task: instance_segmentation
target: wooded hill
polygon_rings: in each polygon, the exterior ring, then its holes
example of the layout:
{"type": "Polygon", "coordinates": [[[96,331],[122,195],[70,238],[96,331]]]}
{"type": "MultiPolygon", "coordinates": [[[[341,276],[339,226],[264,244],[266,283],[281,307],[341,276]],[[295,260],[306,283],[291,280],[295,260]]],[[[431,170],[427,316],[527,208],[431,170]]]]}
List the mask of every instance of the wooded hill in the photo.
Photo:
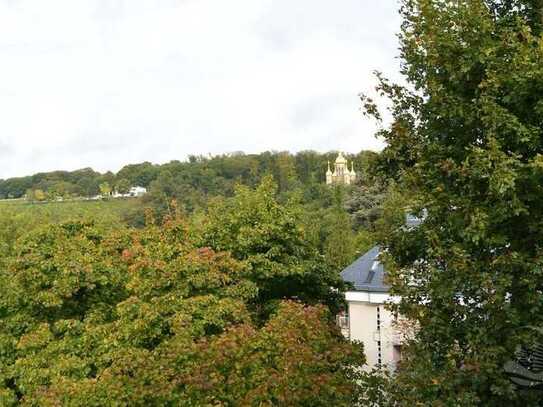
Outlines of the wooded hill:
{"type": "MultiPolygon", "coordinates": [[[[234,185],[238,183],[253,186],[257,185],[264,175],[273,175],[281,192],[303,185],[311,185],[324,183],[327,160],[333,161],[338,153],[332,152],[322,154],[314,151],[304,151],[296,154],[285,152],[266,152],[259,154],[245,154],[240,152],[209,157],[201,156],[189,156],[188,161],[173,161],[166,164],[159,165],[148,162],[127,165],[115,174],[111,172],[100,173],[88,168],[72,171],[58,171],[39,173],[29,176],[0,180],[0,199],[11,198],[21,198],[30,190],[40,190],[50,197],[84,196],[88,197],[96,195],[100,192],[100,184],[107,183],[113,189],[125,189],[129,186],[153,187],[153,182],[157,182],[171,196],[192,195],[196,201],[204,195],[231,195],[234,185]]],[[[369,164],[375,157],[376,153],[368,151],[362,151],[356,154],[348,155],[348,159],[354,162],[356,170],[365,173],[369,164]]]]}

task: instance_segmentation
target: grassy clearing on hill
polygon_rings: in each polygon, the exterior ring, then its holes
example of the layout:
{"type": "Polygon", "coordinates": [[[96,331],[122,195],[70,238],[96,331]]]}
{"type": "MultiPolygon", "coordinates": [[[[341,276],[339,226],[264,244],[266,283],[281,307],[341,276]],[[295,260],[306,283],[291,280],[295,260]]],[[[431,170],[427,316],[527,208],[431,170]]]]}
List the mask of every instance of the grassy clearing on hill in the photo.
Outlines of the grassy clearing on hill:
{"type": "Polygon", "coordinates": [[[32,216],[37,223],[56,223],[68,220],[81,219],[92,219],[103,222],[115,223],[121,221],[122,216],[128,211],[136,208],[140,205],[138,199],[113,199],[115,200],[95,201],[75,201],[32,203],[20,200],[6,200],[0,201],[0,217],[5,217],[7,214],[18,217],[23,216],[32,216]]]}
{"type": "Polygon", "coordinates": [[[125,222],[127,216],[142,206],[138,199],[116,199],[105,201],[78,201],[31,203],[21,200],[8,200],[0,201],[0,256],[9,254],[18,238],[44,225],[55,224],[62,222],[82,220],[90,220],[106,227],[115,227],[125,222]]]}

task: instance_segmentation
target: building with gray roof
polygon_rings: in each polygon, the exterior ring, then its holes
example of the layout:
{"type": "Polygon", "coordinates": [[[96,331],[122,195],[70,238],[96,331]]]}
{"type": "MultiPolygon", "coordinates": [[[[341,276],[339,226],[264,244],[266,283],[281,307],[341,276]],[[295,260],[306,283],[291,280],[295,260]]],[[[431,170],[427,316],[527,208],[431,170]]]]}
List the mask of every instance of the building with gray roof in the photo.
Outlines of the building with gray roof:
{"type": "Polygon", "coordinates": [[[393,370],[400,359],[401,353],[401,340],[395,328],[396,316],[384,305],[393,299],[389,294],[389,287],[386,283],[386,271],[384,265],[379,261],[380,247],[375,246],[342,271],[340,276],[351,286],[345,294],[347,305],[347,311],[339,317],[339,324],[345,336],[351,339],[363,343],[366,356],[366,369],[370,370],[380,366],[393,370]]]}

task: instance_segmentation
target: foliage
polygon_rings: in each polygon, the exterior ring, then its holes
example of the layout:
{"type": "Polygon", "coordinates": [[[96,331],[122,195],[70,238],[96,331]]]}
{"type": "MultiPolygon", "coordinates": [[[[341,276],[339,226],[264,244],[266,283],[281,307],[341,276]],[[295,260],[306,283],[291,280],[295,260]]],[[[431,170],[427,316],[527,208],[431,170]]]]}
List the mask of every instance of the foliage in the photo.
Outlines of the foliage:
{"type": "Polygon", "coordinates": [[[107,181],[102,183],[99,186],[100,194],[103,196],[107,196],[111,194],[112,190],[112,189],[109,183],[107,181]]]}
{"type": "Polygon", "coordinates": [[[32,202],[38,201],[39,202],[43,201],[47,198],[46,197],[45,193],[40,189],[32,190],[33,189],[28,189],[25,195],[26,200],[32,202]]]}
{"type": "MultiPolygon", "coordinates": [[[[164,190],[170,201],[173,197],[190,210],[205,203],[208,197],[220,195],[227,196],[233,193],[235,184],[240,183],[250,186],[256,186],[264,176],[272,175],[278,184],[281,193],[299,189],[315,188],[323,183],[326,169],[326,161],[335,159],[335,153],[330,152],[323,154],[312,151],[303,151],[296,154],[285,152],[266,152],[259,154],[232,153],[210,157],[198,156],[190,156],[188,162],[174,161],[161,165],[155,165],[148,162],[126,165],[116,174],[108,173],[100,174],[88,168],[71,172],[63,171],[36,174],[32,176],[0,180],[0,198],[22,198],[28,190],[40,190],[50,197],[96,196],[100,191],[100,185],[107,183],[110,188],[114,186],[121,193],[131,186],[142,186],[152,190],[157,188],[157,196],[164,190]]],[[[369,178],[368,168],[375,159],[377,154],[367,151],[362,151],[357,154],[349,155],[361,177],[365,180],[369,178]]]]}
{"type": "Polygon", "coordinates": [[[347,266],[355,260],[356,248],[355,235],[352,229],[351,219],[348,214],[338,208],[323,219],[323,225],[325,229],[326,235],[323,242],[323,252],[329,266],[334,270],[341,270],[347,266]]]}
{"type": "Polygon", "coordinates": [[[60,195],[64,196],[92,196],[97,194],[99,190],[98,187],[99,183],[106,181],[111,181],[112,173],[100,174],[89,168],[69,172],[65,171],[57,171],[46,173],[40,173],[30,176],[4,180],[0,180],[0,198],[21,198],[29,190],[39,190],[54,197],[60,195]]]}
{"type": "Polygon", "coordinates": [[[318,218],[311,219],[315,225],[320,225],[319,232],[320,234],[321,250],[324,255],[326,263],[334,270],[341,270],[352,262],[355,258],[356,249],[355,246],[355,234],[353,230],[351,218],[347,212],[343,209],[346,192],[346,187],[341,185],[337,185],[329,189],[332,191],[334,204],[328,210],[320,211],[318,218]]]}
{"type": "MultiPolygon", "coordinates": [[[[333,303],[338,295],[330,289],[337,285],[338,276],[323,266],[319,252],[305,239],[303,231],[297,223],[299,205],[293,203],[281,204],[276,200],[274,183],[267,179],[255,191],[240,186],[235,196],[212,205],[203,222],[183,218],[183,211],[174,207],[164,222],[135,229],[115,223],[82,220],[54,223],[36,220],[38,212],[47,208],[59,208],[60,204],[18,205],[15,213],[22,217],[18,227],[33,218],[24,234],[17,228],[4,239],[10,243],[0,267],[0,401],[3,405],[78,406],[129,405],[276,405],[347,406],[355,404],[360,392],[358,366],[364,362],[363,349],[344,340],[333,321],[333,315],[325,304],[333,303]]],[[[109,201],[93,203],[103,208],[114,204],[109,201]]]]}
{"type": "MultiPolygon", "coordinates": [[[[377,153],[365,151],[347,157],[353,161],[359,177],[357,185],[345,188],[329,188],[324,181],[327,161],[335,159],[336,153],[321,154],[314,151],[303,151],[296,154],[285,152],[266,152],[259,154],[234,153],[211,157],[191,156],[187,162],[174,161],[159,166],[148,163],[127,165],[116,174],[108,173],[100,174],[88,169],[71,172],[58,171],[38,174],[28,177],[0,180],[0,197],[21,197],[26,186],[26,200],[33,204],[47,202],[47,208],[56,207],[50,201],[73,204],[76,212],[85,204],[75,203],[83,197],[93,197],[100,193],[108,197],[114,189],[120,193],[126,193],[134,184],[148,187],[148,193],[140,200],[136,200],[131,204],[111,202],[111,208],[125,207],[121,214],[122,221],[131,226],[143,227],[149,208],[154,218],[159,221],[179,208],[190,216],[198,217],[207,210],[208,204],[218,197],[230,197],[234,195],[238,184],[255,187],[266,177],[272,177],[277,185],[277,201],[283,203],[296,201],[302,206],[298,211],[297,221],[304,230],[304,238],[317,248],[328,266],[338,271],[375,243],[376,220],[380,217],[385,188],[383,183],[374,177],[370,168],[378,157],[377,153]],[[337,191],[341,191],[341,208],[338,208],[337,191]]],[[[63,211],[60,205],[58,212],[66,215],[65,221],[70,219],[70,211],[63,211]]],[[[54,222],[62,220],[57,217],[54,222]]]]}
{"type": "MultiPolygon", "coordinates": [[[[446,1],[436,0],[404,0],[402,8],[403,25],[400,37],[404,73],[410,88],[392,84],[380,76],[379,91],[392,100],[393,125],[380,133],[389,144],[379,159],[382,169],[397,181],[413,212],[426,208],[427,217],[419,229],[393,228],[383,239],[388,250],[390,277],[395,293],[403,297],[398,309],[420,326],[414,342],[409,345],[403,367],[394,382],[389,399],[391,405],[490,405],[494,406],[539,405],[531,395],[517,391],[504,374],[502,365],[513,357],[516,347],[527,339],[522,327],[543,324],[541,256],[543,209],[541,202],[543,120],[542,3],[538,0],[499,1],[495,0],[446,1]]],[[[367,98],[363,98],[368,114],[376,114],[375,105],[367,98]]]]}
{"type": "Polygon", "coordinates": [[[266,314],[276,301],[285,298],[297,298],[309,303],[323,301],[335,311],[340,306],[340,297],[337,290],[344,287],[337,271],[327,266],[317,249],[309,243],[301,226],[301,207],[292,202],[282,205],[277,201],[276,187],[271,178],[265,178],[255,191],[243,186],[239,186],[234,197],[215,201],[210,206],[208,217],[204,227],[202,245],[221,251],[227,250],[238,260],[246,261],[250,267],[252,280],[258,287],[257,304],[266,314]]]}
{"type": "Polygon", "coordinates": [[[387,194],[386,187],[380,183],[355,186],[345,203],[346,211],[351,214],[354,225],[357,229],[362,228],[368,230],[374,230],[376,227],[375,223],[382,217],[382,206],[387,194]]]}
{"type": "Polygon", "coordinates": [[[356,373],[350,365],[364,361],[360,349],[343,341],[324,307],[307,307],[297,303],[282,302],[272,317],[260,328],[252,322],[247,308],[258,292],[246,263],[207,248],[197,248],[191,242],[190,233],[182,222],[168,222],[165,229],[153,226],[137,231],[104,234],[92,224],[72,223],[39,230],[18,244],[17,253],[2,276],[2,299],[0,303],[0,336],[2,343],[0,378],[0,393],[6,403],[19,399],[24,405],[103,405],[113,402],[132,405],[258,405],[263,404],[348,405],[356,395],[356,373]]]}
{"type": "Polygon", "coordinates": [[[139,206],[137,200],[117,200],[108,202],[94,201],[50,202],[36,204],[29,204],[24,201],[0,201],[0,256],[12,254],[11,250],[14,246],[17,239],[45,225],[54,224],[70,221],[81,220],[92,220],[110,228],[118,228],[124,221],[124,217],[139,206]]]}
{"type": "Polygon", "coordinates": [[[122,178],[118,180],[115,187],[117,192],[121,194],[126,194],[130,191],[131,185],[129,180],[125,178],[122,178]]]}
{"type": "MultiPolygon", "coordinates": [[[[174,206],[196,218],[202,214],[215,197],[231,197],[235,192],[235,185],[240,184],[250,186],[258,185],[265,176],[272,176],[279,186],[277,197],[278,202],[297,201],[302,207],[297,220],[304,231],[305,239],[315,246],[324,257],[327,265],[339,270],[374,243],[375,219],[381,214],[382,189],[373,177],[369,167],[375,160],[378,154],[364,151],[348,157],[355,162],[361,183],[348,188],[342,188],[341,209],[337,207],[337,188],[331,188],[323,183],[327,160],[336,158],[334,153],[321,154],[313,151],[304,151],[294,155],[284,152],[247,155],[240,153],[211,157],[191,157],[188,162],[173,161],[163,165],[154,165],[147,163],[126,166],[116,174],[99,174],[86,169],[71,173],[57,172],[33,176],[46,191],[27,189],[27,201],[49,210],[35,209],[38,217],[51,210],[59,215],[64,214],[65,218],[55,215],[53,221],[70,220],[70,211],[62,208],[70,208],[79,213],[88,204],[89,208],[98,203],[82,202],[69,187],[69,183],[96,185],[96,189],[89,189],[94,197],[102,184],[103,193],[110,194],[113,185],[121,194],[131,185],[145,184],[149,191],[144,197],[129,204],[118,200],[111,200],[111,209],[123,208],[120,214],[123,221],[130,226],[143,227],[147,211],[151,209],[153,218],[159,221],[175,211],[174,206]],[[349,214],[351,219],[347,219],[345,213],[349,214]],[[51,203],[53,199],[58,205],[51,203]]],[[[0,194],[10,195],[9,188],[24,178],[0,181],[0,194]],[[9,190],[2,190],[5,185],[9,190]]],[[[92,219],[101,216],[89,210],[92,219]]],[[[109,214],[109,205],[104,205],[104,210],[109,214]]],[[[24,206],[18,207],[28,212],[24,206]]]]}

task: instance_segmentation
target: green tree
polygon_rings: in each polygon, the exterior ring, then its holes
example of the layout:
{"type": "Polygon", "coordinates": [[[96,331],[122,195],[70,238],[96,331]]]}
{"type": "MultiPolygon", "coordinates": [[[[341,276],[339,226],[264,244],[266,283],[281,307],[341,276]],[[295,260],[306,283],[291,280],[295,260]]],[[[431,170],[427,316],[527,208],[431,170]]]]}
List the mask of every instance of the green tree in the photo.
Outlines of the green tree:
{"type": "MultiPolygon", "coordinates": [[[[419,328],[414,341],[409,344],[402,369],[396,379],[390,401],[391,405],[490,405],[494,406],[539,405],[530,394],[516,391],[504,373],[503,364],[513,357],[516,347],[527,341],[525,326],[540,326],[543,322],[542,269],[543,209],[541,202],[543,169],[543,52],[541,30],[543,4],[539,1],[465,0],[461,1],[403,0],[401,12],[403,20],[401,37],[402,69],[409,87],[392,84],[381,77],[380,91],[392,99],[393,125],[380,133],[389,144],[380,158],[382,168],[399,180],[413,212],[427,211],[426,221],[417,229],[396,228],[383,238],[389,254],[389,276],[395,293],[403,296],[398,310],[418,323],[419,328]]],[[[379,115],[371,100],[363,98],[367,113],[379,115]]]]}
{"type": "Polygon", "coordinates": [[[30,202],[34,202],[35,200],[34,190],[28,188],[25,194],[25,199],[30,202]]]}
{"type": "Polygon", "coordinates": [[[323,260],[318,251],[306,237],[306,231],[301,228],[301,207],[291,202],[284,205],[278,202],[277,197],[276,185],[269,176],[255,190],[239,185],[234,197],[217,201],[210,205],[207,221],[204,228],[202,245],[208,246],[218,251],[229,251],[238,260],[247,261],[250,265],[251,279],[258,287],[257,308],[265,314],[271,311],[277,301],[284,298],[296,298],[310,304],[325,303],[336,311],[341,300],[338,290],[342,288],[343,284],[336,270],[332,270],[323,260]]]}
{"type": "Polygon", "coordinates": [[[110,185],[107,181],[100,184],[99,187],[101,195],[105,197],[110,195],[112,190],[110,185]]]}
{"type": "Polygon", "coordinates": [[[339,185],[334,188],[334,205],[320,221],[322,228],[321,232],[323,235],[323,251],[327,263],[338,273],[355,259],[356,249],[355,235],[353,231],[351,218],[347,212],[343,208],[344,199],[346,191],[344,186],[339,185]]]}
{"type": "Polygon", "coordinates": [[[46,195],[41,189],[37,189],[33,191],[33,199],[40,202],[45,200],[46,199],[46,195]]]}
{"type": "Polygon", "coordinates": [[[294,157],[287,152],[280,152],[282,153],[277,153],[275,158],[276,164],[274,173],[279,189],[279,191],[284,192],[289,190],[293,188],[299,184],[296,171],[294,157]]]}
{"type": "Polygon", "coordinates": [[[250,262],[234,258],[230,253],[199,246],[202,238],[183,218],[171,217],[160,226],[151,224],[137,230],[122,228],[108,230],[91,222],[72,222],[42,227],[20,239],[5,268],[0,262],[0,401],[4,405],[76,406],[131,405],[159,406],[168,405],[274,405],[349,406],[356,402],[359,392],[357,365],[364,362],[362,348],[345,341],[334,324],[328,309],[322,305],[309,306],[293,301],[280,301],[269,318],[254,321],[250,311],[259,295],[259,287],[254,281],[250,262]]]}
{"type": "Polygon", "coordinates": [[[328,224],[325,230],[324,251],[325,257],[327,262],[337,273],[354,261],[356,252],[355,241],[355,236],[352,229],[352,224],[348,214],[340,209],[332,212],[326,220],[328,224]]]}
{"type": "Polygon", "coordinates": [[[129,180],[125,178],[123,178],[116,182],[116,189],[118,193],[122,194],[126,194],[130,191],[131,185],[129,180]]]}
{"type": "Polygon", "coordinates": [[[367,230],[375,230],[375,224],[382,216],[382,205],[387,195],[386,190],[381,184],[377,183],[373,185],[360,185],[354,186],[345,201],[345,207],[347,211],[351,215],[355,228],[363,228],[367,230]]]}

